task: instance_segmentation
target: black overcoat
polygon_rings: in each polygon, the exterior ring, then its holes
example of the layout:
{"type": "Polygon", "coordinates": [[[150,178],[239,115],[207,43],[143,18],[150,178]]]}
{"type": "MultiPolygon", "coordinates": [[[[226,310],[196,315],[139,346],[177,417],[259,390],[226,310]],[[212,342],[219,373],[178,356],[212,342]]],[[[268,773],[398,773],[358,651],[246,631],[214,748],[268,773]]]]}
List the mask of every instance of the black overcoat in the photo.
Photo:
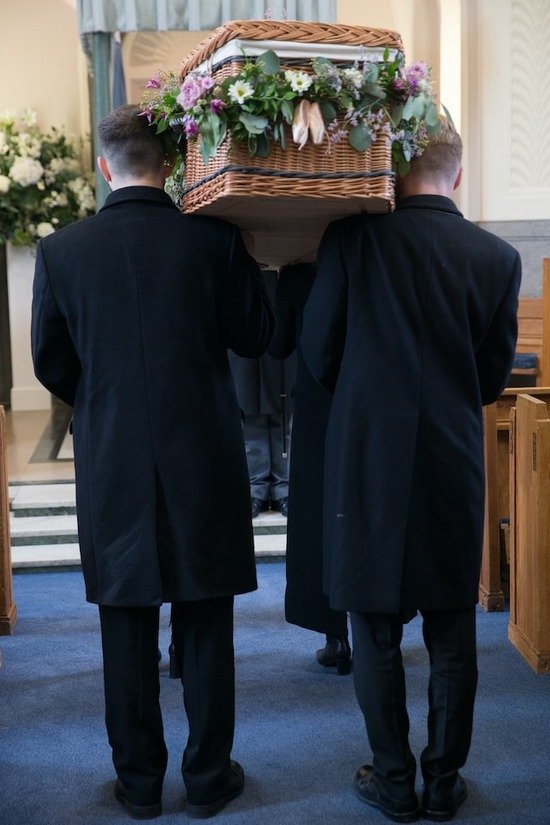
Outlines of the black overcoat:
{"type": "Polygon", "coordinates": [[[303,311],[315,277],[315,266],[311,264],[299,264],[283,268],[279,274],[275,303],[276,329],[268,351],[278,358],[286,358],[295,352],[297,365],[293,399],[292,447],[290,457],[286,560],[285,616],[288,622],[329,635],[341,636],[346,632],[347,618],[345,614],[330,608],[327,595],[323,591],[323,490],[324,444],[332,394],[314,380],[304,361],[299,343],[302,326],[303,311]]]}
{"type": "Polygon", "coordinates": [[[75,408],[73,425],[79,539],[88,601],[115,606],[157,605],[164,601],[194,600],[251,591],[256,587],[248,477],[239,411],[227,358],[227,348],[254,358],[268,348],[274,320],[261,283],[259,268],[247,253],[237,228],[215,219],[182,215],[162,190],[149,187],[128,187],[112,192],[98,214],[47,237],[38,246],[33,300],[32,345],[36,376],[51,392],[75,408]]]}
{"type": "Polygon", "coordinates": [[[510,245],[465,220],[449,198],[426,195],[405,198],[392,215],[356,216],[331,224],[324,235],[318,258],[318,274],[305,311],[301,345],[308,365],[315,377],[334,392],[327,434],[325,474],[325,585],[332,607],[367,612],[395,612],[412,609],[463,609],[476,604],[481,556],[484,490],[482,405],[495,401],[506,383],[514,355],[517,330],[517,299],[521,274],[520,256],[510,245]]]}

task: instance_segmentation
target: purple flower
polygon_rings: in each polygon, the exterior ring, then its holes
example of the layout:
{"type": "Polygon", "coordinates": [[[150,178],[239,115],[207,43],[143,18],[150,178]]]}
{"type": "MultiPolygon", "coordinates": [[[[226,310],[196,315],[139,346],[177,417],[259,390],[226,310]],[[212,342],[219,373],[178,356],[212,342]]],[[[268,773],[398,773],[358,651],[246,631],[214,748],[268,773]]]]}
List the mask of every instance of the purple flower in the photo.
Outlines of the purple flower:
{"type": "Polygon", "coordinates": [[[177,102],[181,105],[184,110],[188,110],[194,107],[198,101],[203,95],[203,90],[200,83],[195,78],[189,77],[184,82],[181,87],[181,91],[177,98],[177,102]]]}
{"type": "Polygon", "coordinates": [[[198,80],[204,93],[213,88],[214,84],[213,78],[209,75],[201,75],[198,80]]]}
{"type": "Polygon", "coordinates": [[[213,98],[210,103],[210,109],[215,115],[219,115],[221,111],[225,108],[226,104],[223,100],[217,98],[213,98]]]}
{"type": "Polygon", "coordinates": [[[151,78],[146,85],[145,89],[146,88],[160,89],[161,85],[160,81],[156,78],[151,78]]]}
{"type": "Polygon", "coordinates": [[[429,72],[428,65],[424,62],[417,62],[413,63],[405,69],[406,76],[410,83],[414,80],[419,81],[429,78],[429,72]]]}
{"type": "Polygon", "coordinates": [[[143,116],[147,118],[149,125],[151,125],[154,115],[153,111],[149,108],[144,109],[138,113],[138,116],[143,116]]]}
{"type": "Polygon", "coordinates": [[[199,133],[199,128],[197,123],[193,117],[189,116],[184,116],[184,127],[185,135],[189,138],[196,138],[199,133]]]}

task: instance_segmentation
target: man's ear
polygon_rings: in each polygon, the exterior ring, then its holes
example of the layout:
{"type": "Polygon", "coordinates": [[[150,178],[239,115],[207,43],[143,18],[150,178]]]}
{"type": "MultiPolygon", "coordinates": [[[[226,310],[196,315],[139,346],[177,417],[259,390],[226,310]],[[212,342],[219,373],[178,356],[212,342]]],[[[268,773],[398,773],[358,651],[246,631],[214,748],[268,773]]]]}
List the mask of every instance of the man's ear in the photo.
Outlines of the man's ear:
{"type": "Polygon", "coordinates": [[[97,164],[101,174],[107,183],[111,184],[112,177],[108,165],[106,158],[100,155],[97,159],[97,164]]]}
{"type": "Polygon", "coordinates": [[[460,167],[460,168],[457,174],[453,187],[453,191],[457,189],[460,185],[462,179],[463,171],[463,167],[460,167]]]}

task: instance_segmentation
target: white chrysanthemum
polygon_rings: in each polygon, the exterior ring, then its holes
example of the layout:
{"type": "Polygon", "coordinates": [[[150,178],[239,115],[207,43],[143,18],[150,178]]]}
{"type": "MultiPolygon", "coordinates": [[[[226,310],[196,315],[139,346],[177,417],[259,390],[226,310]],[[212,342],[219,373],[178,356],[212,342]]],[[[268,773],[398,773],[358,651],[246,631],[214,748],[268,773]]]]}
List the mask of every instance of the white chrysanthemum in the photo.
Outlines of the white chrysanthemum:
{"type": "Polygon", "coordinates": [[[291,89],[299,94],[301,94],[309,89],[313,81],[311,76],[307,73],[303,71],[286,70],[285,73],[285,78],[291,84],[291,89]]]}
{"type": "Polygon", "coordinates": [[[18,135],[16,139],[17,148],[20,155],[35,158],[39,158],[41,151],[41,141],[29,133],[23,132],[18,135]]]}
{"type": "Polygon", "coordinates": [[[9,189],[11,184],[10,180],[7,176],[3,175],[0,175],[0,193],[7,193],[9,189]]]}
{"type": "Polygon", "coordinates": [[[235,81],[228,89],[228,95],[233,101],[242,105],[243,102],[254,94],[254,90],[251,84],[247,81],[235,81]]]}
{"type": "Polygon", "coordinates": [[[9,175],[13,181],[24,187],[36,184],[40,179],[44,171],[42,165],[38,160],[28,157],[17,157],[14,162],[9,172],[9,175]]]}
{"type": "Polygon", "coordinates": [[[53,225],[49,222],[39,222],[36,227],[36,233],[39,238],[44,238],[49,235],[55,232],[53,225]]]}
{"type": "Polygon", "coordinates": [[[4,155],[8,153],[10,149],[8,140],[6,135],[4,131],[0,131],[0,155],[4,155]]]}

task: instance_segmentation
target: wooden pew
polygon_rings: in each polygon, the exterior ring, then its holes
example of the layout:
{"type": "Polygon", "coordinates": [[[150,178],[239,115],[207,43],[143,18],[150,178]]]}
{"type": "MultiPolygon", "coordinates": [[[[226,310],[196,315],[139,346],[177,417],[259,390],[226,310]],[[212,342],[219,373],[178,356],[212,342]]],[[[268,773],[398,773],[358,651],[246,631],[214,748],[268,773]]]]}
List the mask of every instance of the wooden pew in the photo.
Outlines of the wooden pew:
{"type": "Polygon", "coordinates": [[[497,402],[484,410],[486,481],[486,501],[484,531],[484,543],[479,593],[480,604],[487,610],[504,610],[505,596],[501,582],[501,558],[499,520],[510,518],[509,430],[511,409],[515,406],[518,393],[528,393],[545,402],[550,400],[550,258],[545,258],[543,262],[542,281],[542,298],[528,298],[520,299],[518,311],[518,352],[535,352],[539,358],[540,369],[536,387],[508,387],[497,402]]]}
{"type": "Polygon", "coordinates": [[[544,402],[550,402],[550,387],[535,387],[531,388],[507,388],[496,403],[484,409],[486,495],[483,556],[479,590],[479,598],[481,606],[488,611],[503,610],[505,606],[505,597],[501,583],[501,556],[499,526],[500,519],[510,519],[510,417],[512,408],[516,405],[518,395],[528,393],[544,402]]]}
{"type": "Polygon", "coordinates": [[[10,527],[9,522],[9,505],[7,459],[7,445],[6,422],[4,407],[0,405],[0,635],[11,635],[15,626],[17,613],[13,598],[10,527]]]}
{"type": "Polygon", "coordinates": [[[511,416],[510,441],[510,500],[511,504],[510,589],[510,616],[508,634],[511,642],[537,673],[550,673],[550,415],[546,402],[530,395],[519,394],[511,416]]]}

